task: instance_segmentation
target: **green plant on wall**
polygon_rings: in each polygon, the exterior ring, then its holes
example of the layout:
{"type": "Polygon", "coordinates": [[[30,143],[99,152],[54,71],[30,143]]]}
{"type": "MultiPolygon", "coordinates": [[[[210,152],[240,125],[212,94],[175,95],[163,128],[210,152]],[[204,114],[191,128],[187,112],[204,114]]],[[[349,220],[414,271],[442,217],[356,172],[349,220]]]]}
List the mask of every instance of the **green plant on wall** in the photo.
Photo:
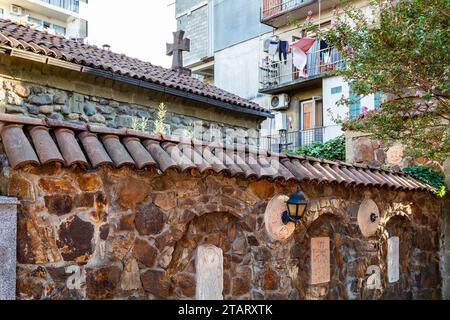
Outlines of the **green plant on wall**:
{"type": "Polygon", "coordinates": [[[155,122],[154,120],[154,125],[153,134],[166,134],[166,126],[164,122],[167,114],[167,111],[164,103],[161,103],[158,107],[157,112],[157,116],[155,122]]]}
{"type": "Polygon", "coordinates": [[[447,188],[444,182],[445,176],[439,173],[424,166],[410,166],[404,168],[403,171],[407,172],[413,177],[430,185],[436,188],[435,194],[440,197],[444,197],[447,192],[447,188]]]}
{"type": "Polygon", "coordinates": [[[334,161],[345,161],[345,136],[343,135],[324,143],[319,142],[315,142],[312,144],[303,147],[294,152],[296,154],[302,155],[334,161]]]}
{"type": "Polygon", "coordinates": [[[149,119],[144,117],[133,117],[132,120],[132,129],[139,131],[147,132],[149,127],[149,119]]]}

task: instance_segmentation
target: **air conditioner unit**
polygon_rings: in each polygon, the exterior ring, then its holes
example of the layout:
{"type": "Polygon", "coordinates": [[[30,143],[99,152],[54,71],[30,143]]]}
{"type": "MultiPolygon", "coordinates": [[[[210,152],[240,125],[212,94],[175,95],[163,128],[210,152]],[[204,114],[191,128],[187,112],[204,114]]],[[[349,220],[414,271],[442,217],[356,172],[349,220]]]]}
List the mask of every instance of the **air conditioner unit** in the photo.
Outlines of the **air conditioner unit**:
{"type": "Polygon", "coordinates": [[[288,108],[289,106],[290,98],[288,94],[279,94],[281,95],[276,95],[271,97],[271,103],[270,103],[272,110],[284,110],[288,108]]]}
{"type": "Polygon", "coordinates": [[[274,128],[277,132],[281,130],[287,130],[287,115],[280,112],[276,112],[274,116],[275,116],[274,121],[274,128]]]}
{"type": "Polygon", "coordinates": [[[12,4],[10,8],[10,13],[14,15],[21,16],[23,13],[23,8],[19,6],[12,4]]]}

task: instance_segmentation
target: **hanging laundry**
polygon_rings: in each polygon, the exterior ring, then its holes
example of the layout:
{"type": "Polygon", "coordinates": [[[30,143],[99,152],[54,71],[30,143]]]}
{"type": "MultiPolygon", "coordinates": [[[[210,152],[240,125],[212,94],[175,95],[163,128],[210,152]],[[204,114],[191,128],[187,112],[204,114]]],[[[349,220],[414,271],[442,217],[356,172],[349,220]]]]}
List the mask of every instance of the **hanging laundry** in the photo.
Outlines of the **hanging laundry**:
{"type": "Polygon", "coordinates": [[[308,53],[308,59],[306,69],[309,77],[314,76],[320,74],[320,55],[319,57],[320,42],[317,38],[313,45],[310,49],[308,53]]]}
{"type": "Polygon", "coordinates": [[[279,55],[279,59],[280,61],[284,61],[285,65],[287,63],[287,59],[289,48],[289,42],[287,41],[280,41],[279,44],[279,51],[278,49],[279,55]]]}
{"type": "Polygon", "coordinates": [[[268,49],[269,55],[270,55],[274,56],[277,52],[279,48],[279,42],[280,42],[278,37],[272,37],[270,41],[269,47],[269,51],[268,49]]]}
{"type": "Polygon", "coordinates": [[[290,45],[293,50],[293,63],[295,67],[299,70],[301,78],[302,77],[307,77],[307,75],[305,71],[305,69],[307,62],[307,56],[306,52],[312,47],[315,41],[315,39],[313,38],[305,37],[290,45]]]}

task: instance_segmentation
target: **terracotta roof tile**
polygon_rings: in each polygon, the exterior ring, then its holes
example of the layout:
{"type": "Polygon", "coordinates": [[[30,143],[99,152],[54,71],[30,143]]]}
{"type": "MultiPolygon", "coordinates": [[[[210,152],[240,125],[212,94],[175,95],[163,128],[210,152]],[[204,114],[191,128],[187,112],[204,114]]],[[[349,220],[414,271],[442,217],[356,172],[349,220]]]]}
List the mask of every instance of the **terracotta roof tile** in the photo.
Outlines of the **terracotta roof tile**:
{"type": "Polygon", "coordinates": [[[178,90],[209,98],[252,110],[264,112],[269,112],[257,104],[221,89],[175,71],[117,53],[81,43],[59,36],[36,30],[24,25],[20,25],[8,20],[0,19],[0,45],[16,49],[28,51],[37,54],[76,64],[85,67],[87,71],[91,68],[112,73],[118,77],[123,76],[149,83],[158,84],[168,88],[174,88],[178,90]]]}
{"type": "Polygon", "coordinates": [[[401,172],[387,172],[362,166],[353,166],[348,164],[321,160],[300,156],[293,157],[283,154],[278,155],[270,154],[266,151],[240,146],[235,147],[213,143],[210,148],[206,142],[194,141],[172,137],[153,136],[153,139],[144,134],[139,138],[137,134],[130,135],[125,131],[104,128],[99,130],[95,127],[74,127],[59,121],[60,127],[56,127],[54,122],[50,125],[43,125],[43,121],[36,121],[25,117],[0,114],[0,134],[6,155],[12,168],[19,169],[27,165],[42,165],[50,163],[62,163],[67,167],[79,166],[85,169],[94,169],[104,165],[116,167],[129,166],[138,170],[147,169],[158,169],[162,174],[172,169],[196,175],[207,175],[215,173],[223,173],[230,176],[251,179],[293,180],[300,181],[306,180],[329,183],[352,184],[359,186],[372,186],[390,188],[401,190],[435,190],[431,187],[401,172]],[[88,162],[84,154],[89,158],[88,162]]]}

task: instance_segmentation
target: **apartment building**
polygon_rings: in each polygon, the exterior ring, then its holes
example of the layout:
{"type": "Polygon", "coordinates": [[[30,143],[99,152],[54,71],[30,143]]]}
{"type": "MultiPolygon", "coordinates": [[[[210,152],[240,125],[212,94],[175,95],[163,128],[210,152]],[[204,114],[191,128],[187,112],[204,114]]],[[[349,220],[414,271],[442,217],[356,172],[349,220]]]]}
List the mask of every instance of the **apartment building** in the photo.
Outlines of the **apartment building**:
{"type": "Polygon", "coordinates": [[[88,21],[87,16],[88,4],[88,0],[0,0],[0,18],[7,19],[23,24],[27,24],[35,28],[42,30],[47,30],[48,32],[65,36],[69,38],[82,40],[88,36],[88,21]]]}
{"type": "MultiPolygon", "coordinates": [[[[267,120],[262,126],[260,143],[262,147],[274,150],[293,150],[316,141],[325,142],[342,134],[341,128],[336,122],[336,118],[355,117],[362,112],[379,107],[381,95],[358,97],[353,95],[350,84],[333,75],[333,70],[345,67],[345,63],[336,49],[329,47],[325,39],[319,39],[312,34],[307,34],[290,21],[295,21],[301,24],[310,15],[315,23],[320,24],[321,28],[330,28],[334,10],[338,10],[339,0],[216,0],[201,2],[212,9],[204,11],[212,15],[205,19],[199,19],[200,23],[214,30],[198,26],[194,10],[183,18],[177,15],[179,28],[187,30],[192,42],[191,55],[198,64],[192,64],[194,73],[199,72],[204,65],[198,58],[203,55],[209,59],[208,71],[215,85],[251,100],[269,109],[275,114],[275,118],[267,120]],[[314,39],[309,45],[306,51],[306,64],[300,68],[296,62],[294,48],[310,38],[314,39]],[[343,98],[350,98],[354,102],[348,109],[337,104],[343,98]],[[200,46],[212,48],[207,55],[196,50],[200,46]],[[195,38],[195,30],[204,32],[203,36],[195,38]]],[[[354,1],[354,5],[368,10],[369,0],[354,1]]],[[[177,1],[177,8],[188,1],[177,1]]]]}

